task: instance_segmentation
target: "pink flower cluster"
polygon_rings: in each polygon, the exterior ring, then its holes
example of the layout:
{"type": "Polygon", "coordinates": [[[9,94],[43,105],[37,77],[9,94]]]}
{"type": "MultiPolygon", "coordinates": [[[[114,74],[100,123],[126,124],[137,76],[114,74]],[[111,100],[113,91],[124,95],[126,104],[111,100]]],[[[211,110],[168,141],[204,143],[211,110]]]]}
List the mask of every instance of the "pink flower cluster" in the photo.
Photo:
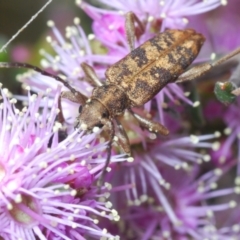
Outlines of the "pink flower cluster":
{"type": "MultiPolygon", "coordinates": [[[[214,125],[215,119],[224,119],[226,128],[223,134],[216,129],[211,132],[201,127],[200,101],[193,96],[195,91],[194,86],[182,86],[175,83],[169,84],[140,109],[135,110],[160,122],[168,127],[171,133],[168,137],[158,136],[140,128],[128,114],[123,115],[122,123],[128,134],[134,158],[126,158],[122,155],[117,155],[118,149],[116,145],[112,152],[111,163],[103,185],[99,191],[96,183],[102,171],[106,157],[106,142],[102,143],[97,134],[84,135],[73,128],[73,123],[78,115],[78,104],[63,100],[63,113],[68,125],[67,130],[56,121],[57,113],[57,96],[65,87],[60,88],[57,81],[33,72],[19,76],[19,80],[38,93],[50,88],[47,99],[42,97],[29,94],[27,98],[19,97],[28,101],[28,107],[20,111],[13,105],[14,99],[8,99],[5,90],[1,91],[3,99],[1,110],[0,183],[0,222],[3,227],[0,231],[0,236],[4,239],[119,239],[204,240],[227,240],[240,238],[240,220],[237,214],[240,189],[239,116],[239,100],[228,108],[222,106],[214,100],[208,103],[203,111],[206,121],[214,125]],[[66,136],[62,140],[60,137],[63,132],[66,136]]],[[[84,62],[92,66],[101,81],[105,82],[105,70],[130,52],[125,29],[125,14],[131,10],[145,25],[144,33],[140,34],[137,25],[135,45],[137,47],[160,31],[170,28],[174,29],[195,28],[206,36],[207,42],[195,63],[211,60],[215,55],[235,47],[239,37],[225,36],[218,30],[222,42],[213,37],[213,23],[222,22],[221,13],[228,19],[238,19],[239,15],[229,13],[236,1],[216,0],[184,0],[180,1],[166,0],[144,0],[128,1],[118,0],[112,1],[98,0],[105,7],[99,8],[82,1],[75,1],[92,19],[92,34],[86,35],[79,24],[80,20],[75,17],[73,26],[66,27],[65,38],[52,21],[47,22],[53,33],[53,37],[46,37],[55,52],[54,56],[43,50],[42,66],[50,71],[58,73],[80,92],[87,96],[91,96],[93,87],[84,80],[85,76],[80,66],[84,62]]]]}
{"type": "MultiPolygon", "coordinates": [[[[2,102],[0,108],[0,126],[1,130],[0,167],[1,176],[0,183],[0,221],[1,225],[0,236],[4,239],[67,239],[83,239],[83,236],[92,236],[96,238],[105,237],[115,237],[97,225],[100,217],[117,221],[119,217],[117,212],[107,200],[108,195],[111,190],[110,185],[101,186],[102,193],[98,193],[98,189],[94,183],[98,178],[105,161],[104,153],[105,144],[98,144],[94,134],[83,136],[75,131],[64,138],[64,132],[60,123],[56,121],[58,111],[57,104],[60,89],[58,88],[54,100],[47,97],[49,91],[43,94],[35,95],[27,94],[28,106],[20,110],[15,106],[16,100],[9,95],[7,89],[1,89],[2,102]]],[[[124,160],[120,157],[113,156],[116,162],[124,160]]]]}

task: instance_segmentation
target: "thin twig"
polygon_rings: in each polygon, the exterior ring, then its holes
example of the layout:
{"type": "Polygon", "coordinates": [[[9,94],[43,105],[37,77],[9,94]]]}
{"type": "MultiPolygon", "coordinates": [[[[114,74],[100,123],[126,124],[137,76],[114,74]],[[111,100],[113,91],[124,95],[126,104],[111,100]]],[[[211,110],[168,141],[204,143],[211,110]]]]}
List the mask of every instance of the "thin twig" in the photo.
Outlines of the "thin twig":
{"type": "Polygon", "coordinates": [[[22,32],[35,18],[49,5],[52,1],[53,0],[49,0],[36,14],[32,16],[30,20],[20,29],[18,30],[16,34],[12,36],[10,40],[4,45],[2,47],[0,50],[0,53],[4,51],[2,50],[5,50],[8,45],[22,32]]]}

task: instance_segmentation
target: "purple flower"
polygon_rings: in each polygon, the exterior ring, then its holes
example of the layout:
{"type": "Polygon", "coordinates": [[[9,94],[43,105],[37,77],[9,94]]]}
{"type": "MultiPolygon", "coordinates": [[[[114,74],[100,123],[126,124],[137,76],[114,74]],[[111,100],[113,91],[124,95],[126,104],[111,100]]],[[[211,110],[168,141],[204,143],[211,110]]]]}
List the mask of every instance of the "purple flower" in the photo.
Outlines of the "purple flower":
{"type": "Polygon", "coordinates": [[[238,32],[238,24],[240,20],[240,17],[238,13],[239,5],[239,0],[233,0],[229,1],[224,1],[227,3],[226,7],[220,7],[216,9],[210,13],[207,13],[189,18],[189,27],[197,29],[207,37],[210,41],[211,47],[211,51],[219,53],[224,54],[233,50],[239,47],[240,39],[238,32]]]}
{"type": "Polygon", "coordinates": [[[151,22],[157,19],[161,20],[161,29],[163,30],[166,28],[176,28],[176,29],[185,27],[187,25],[188,21],[187,17],[204,13],[212,10],[222,5],[226,5],[227,1],[212,0],[208,1],[201,1],[197,0],[191,1],[187,0],[177,1],[170,0],[166,1],[161,1],[153,0],[149,1],[143,0],[127,2],[123,0],[119,0],[111,2],[104,0],[99,1],[114,10],[110,10],[100,9],[92,6],[86,3],[87,2],[77,1],[77,4],[93,17],[99,21],[99,15],[112,14],[123,14],[131,11],[138,15],[142,20],[144,19],[151,22]]]}
{"type": "Polygon", "coordinates": [[[223,104],[216,100],[209,100],[205,106],[204,107],[203,113],[205,118],[209,121],[214,123],[216,121],[221,118],[223,112],[225,108],[223,104]]]}
{"type": "Polygon", "coordinates": [[[223,118],[225,123],[227,127],[224,129],[224,133],[226,137],[223,142],[221,146],[221,150],[222,151],[218,152],[218,157],[219,161],[225,163],[228,159],[228,162],[230,157],[232,156],[233,152],[235,154],[238,161],[237,168],[237,176],[240,176],[240,143],[239,136],[240,130],[239,121],[240,117],[239,110],[240,102],[240,98],[237,98],[235,102],[236,103],[231,104],[224,113],[224,117],[223,118]],[[235,146],[235,148],[232,147],[235,146]]]}
{"type": "MultiPolygon", "coordinates": [[[[153,32],[165,31],[168,28],[176,29],[191,28],[195,29],[199,32],[203,33],[207,40],[200,54],[201,58],[198,58],[195,62],[209,61],[210,59],[214,59],[214,53],[215,51],[219,52],[219,44],[213,45],[212,38],[222,44],[218,40],[223,38],[223,36],[217,37],[220,33],[212,33],[219,30],[214,29],[208,26],[215,26],[215,21],[221,21],[225,22],[218,25],[229,25],[237,18],[237,14],[232,14],[232,7],[236,5],[231,0],[231,8],[227,7],[222,8],[221,5],[226,6],[228,2],[224,0],[222,1],[217,0],[205,1],[194,0],[194,1],[185,0],[176,2],[171,0],[167,1],[158,1],[154,0],[150,2],[138,1],[127,3],[121,0],[111,3],[104,0],[101,2],[114,10],[96,8],[85,2],[79,1],[79,5],[93,20],[93,31],[97,39],[101,41],[106,46],[116,43],[123,45],[122,40],[125,38],[122,29],[124,26],[124,14],[130,11],[134,12],[145,24],[146,31],[142,37],[142,41],[146,41],[153,36],[153,32]],[[224,18],[220,17],[221,12],[224,12],[229,21],[226,22],[224,18]],[[208,13],[215,9],[218,10],[213,13],[208,13]],[[215,12],[220,13],[216,19],[215,12]],[[208,22],[214,22],[211,24],[208,22]]],[[[224,34],[224,39],[229,38],[225,33],[226,28],[224,31],[220,31],[224,34]]],[[[233,31],[236,32],[235,28],[232,27],[233,31]]],[[[136,34],[138,35],[138,29],[136,29],[136,34]]],[[[110,47],[110,51],[115,53],[110,47]]],[[[235,39],[239,39],[236,35],[235,39]]],[[[238,40],[234,42],[239,42],[238,40]]]]}
{"type": "Polygon", "coordinates": [[[116,31],[118,32],[120,36],[125,36],[125,32],[124,19],[122,16],[107,14],[100,16],[100,18],[102,18],[97,21],[96,20],[93,22],[92,29],[94,33],[97,37],[99,36],[106,41],[116,43],[119,41],[119,37],[117,33],[116,35],[116,31]]]}
{"type": "MultiPolygon", "coordinates": [[[[54,239],[85,239],[85,236],[91,236],[98,239],[102,237],[114,237],[105,229],[101,229],[98,225],[99,219],[103,217],[110,220],[118,220],[119,216],[115,210],[111,208],[112,204],[107,199],[110,189],[108,184],[101,187],[102,192],[98,194],[98,189],[95,184],[105,163],[106,155],[101,153],[106,149],[106,144],[99,144],[94,134],[84,136],[76,131],[61,141],[60,136],[61,124],[56,121],[58,111],[57,106],[57,101],[60,91],[59,87],[53,100],[46,97],[28,94],[28,106],[19,111],[14,104],[17,100],[8,98],[6,89],[1,90],[2,100],[0,108],[0,137],[1,141],[0,154],[0,219],[1,225],[0,236],[6,239],[54,239]],[[48,109],[51,104],[51,110],[48,109]],[[100,197],[101,201],[96,199],[100,197]]],[[[112,162],[117,162],[125,160],[118,156],[112,156],[112,162]]]]}
{"type": "MultiPolygon", "coordinates": [[[[196,152],[175,148],[173,144],[172,149],[168,150],[165,145],[165,152],[169,151],[168,154],[162,152],[164,147],[158,147],[158,151],[159,156],[151,151],[137,156],[132,167],[128,166],[123,170],[126,176],[126,181],[132,183],[134,187],[126,192],[127,193],[128,205],[124,207],[124,201],[119,199],[114,201],[121,216],[123,226],[120,228],[118,233],[123,238],[127,238],[126,233],[134,238],[141,239],[149,239],[150,237],[154,239],[190,239],[211,239],[215,237],[219,239],[230,239],[227,237],[239,237],[239,234],[231,230],[234,225],[238,223],[236,220],[229,225],[227,223],[219,227],[222,222],[219,212],[227,212],[236,207],[236,203],[234,194],[239,192],[239,188],[235,188],[231,186],[227,188],[218,187],[218,181],[221,177],[226,176],[226,172],[233,166],[233,164],[220,168],[216,168],[207,172],[202,174],[199,166],[195,165],[192,166],[183,161],[181,169],[175,170],[159,161],[163,159],[171,161],[173,158],[173,152],[176,151],[176,157],[182,158],[180,153],[196,161],[209,161],[209,155],[196,156],[196,152]],[[125,229],[122,233],[120,229],[125,229]]],[[[207,143],[199,142],[200,146],[207,146],[207,143]]]]}
{"type": "Polygon", "coordinates": [[[220,167],[222,166],[231,164],[232,162],[236,160],[234,154],[232,153],[234,153],[233,149],[229,146],[229,142],[224,139],[224,140],[221,141],[221,143],[219,143],[219,145],[218,149],[214,150],[210,153],[211,157],[212,160],[215,165],[220,167]]]}
{"type": "MultiPolygon", "coordinates": [[[[147,146],[145,150],[138,149],[138,151],[134,152],[134,162],[130,164],[125,164],[126,166],[122,170],[124,173],[124,179],[125,183],[130,183],[135,184],[135,188],[126,191],[127,201],[130,205],[139,205],[147,199],[149,189],[151,188],[150,192],[155,192],[154,194],[162,205],[172,221],[173,222],[178,222],[177,218],[171,209],[170,205],[166,203],[162,188],[169,189],[171,185],[163,176],[160,166],[163,164],[177,170],[182,169],[190,172],[192,165],[199,164],[210,161],[210,155],[196,152],[196,149],[200,148],[211,149],[220,146],[217,142],[212,143],[207,141],[220,136],[218,132],[214,134],[200,136],[180,137],[164,141],[155,140],[154,146],[147,146]]],[[[115,175],[116,179],[119,175],[115,175]]],[[[121,171],[119,174],[122,176],[121,171]]]]}
{"type": "MultiPolygon", "coordinates": [[[[20,111],[16,109],[14,99],[7,99],[7,90],[1,90],[3,102],[0,108],[0,136],[1,140],[0,155],[0,238],[9,239],[93,239],[138,239],[215,240],[239,239],[239,217],[234,213],[240,190],[240,165],[236,161],[235,153],[239,150],[239,101],[228,108],[224,114],[224,120],[227,126],[225,132],[228,136],[212,143],[220,136],[220,132],[198,136],[189,134],[190,127],[186,128],[186,117],[190,126],[195,115],[185,116],[185,103],[197,108],[201,102],[192,102],[187,98],[190,94],[174,83],[168,85],[143,107],[133,109],[138,113],[165,124],[172,133],[169,138],[162,138],[139,127],[133,117],[127,111],[121,118],[121,122],[128,135],[134,158],[115,154],[120,150],[116,147],[112,151],[111,162],[103,186],[97,187],[97,182],[102,173],[106,158],[106,143],[102,141],[101,135],[87,134],[73,130],[73,124],[78,114],[79,105],[63,99],[63,112],[69,126],[68,131],[57,122],[57,100],[61,90],[68,90],[55,80],[35,73],[30,72],[18,78],[26,85],[30,85],[32,91],[41,92],[47,88],[48,99],[41,94],[18,98],[28,101],[27,107],[20,111]],[[229,170],[237,165],[237,176],[233,185],[233,177],[229,170]],[[188,135],[184,137],[179,137],[179,132],[188,135]],[[236,150],[231,147],[236,142],[236,150]],[[60,136],[67,132],[68,136],[60,136]]],[[[227,1],[214,0],[202,1],[198,0],[166,1],[146,0],[129,1],[117,0],[113,1],[99,0],[113,10],[100,9],[78,0],[76,1],[93,20],[93,34],[86,35],[79,24],[81,20],[74,18],[74,26],[66,27],[66,36],[62,35],[51,20],[48,23],[54,35],[46,38],[55,52],[54,56],[41,49],[43,57],[42,66],[52,73],[57,73],[85,96],[91,96],[93,88],[86,80],[81,64],[85,62],[91,65],[102,82],[106,80],[105,71],[111,66],[128,54],[130,50],[126,37],[124,13],[132,11],[145,23],[145,31],[141,34],[136,23],[136,33],[135,48],[151,38],[156,34],[168,28],[182,29],[191,26],[197,26],[196,31],[209,33],[207,22],[204,18],[208,12],[222,5],[226,5],[227,1]]],[[[207,120],[221,118],[224,110],[219,106],[208,102],[205,114],[207,120]]],[[[213,48],[218,46],[213,38],[214,46],[208,45],[207,53],[197,62],[208,59],[213,48]]],[[[230,18],[232,6],[226,16],[230,18]]],[[[210,23],[215,21],[210,15],[210,23]]]]}

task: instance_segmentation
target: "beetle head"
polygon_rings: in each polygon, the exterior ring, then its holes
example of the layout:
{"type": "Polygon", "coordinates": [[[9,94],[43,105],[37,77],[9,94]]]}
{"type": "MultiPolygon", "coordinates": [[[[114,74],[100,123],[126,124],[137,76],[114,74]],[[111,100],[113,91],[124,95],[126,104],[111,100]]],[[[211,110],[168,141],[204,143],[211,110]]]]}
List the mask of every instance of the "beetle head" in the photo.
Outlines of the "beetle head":
{"type": "Polygon", "coordinates": [[[81,130],[88,131],[92,132],[93,131],[103,127],[109,120],[109,113],[107,109],[98,101],[94,99],[90,99],[83,105],[79,107],[79,115],[77,118],[77,123],[75,127],[76,128],[80,128],[81,130]]]}

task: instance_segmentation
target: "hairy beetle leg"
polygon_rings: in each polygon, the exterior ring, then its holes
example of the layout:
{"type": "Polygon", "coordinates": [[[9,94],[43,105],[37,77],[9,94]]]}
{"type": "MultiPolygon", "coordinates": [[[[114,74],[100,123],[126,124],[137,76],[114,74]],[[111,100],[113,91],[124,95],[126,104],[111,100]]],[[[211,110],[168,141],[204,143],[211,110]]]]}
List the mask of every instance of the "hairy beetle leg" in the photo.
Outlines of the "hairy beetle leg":
{"type": "Polygon", "coordinates": [[[180,82],[193,80],[203,75],[214,67],[219,65],[224,62],[236,55],[240,53],[240,48],[237,48],[237,49],[228,54],[216,61],[212,63],[206,63],[195,66],[191,68],[179,76],[176,82],[178,83],[180,82]]]}
{"type": "Polygon", "coordinates": [[[116,119],[117,131],[115,133],[116,140],[118,144],[121,148],[127,155],[131,156],[131,149],[129,139],[126,133],[126,132],[118,119],[116,119]]]}
{"type": "Polygon", "coordinates": [[[86,81],[91,85],[94,87],[102,86],[102,84],[100,80],[98,78],[94,70],[91,66],[86,63],[83,62],[81,65],[82,68],[84,72],[86,77],[86,81]]]}
{"type": "Polygon", "coordinates": [[[58,117],[58,121],[62,124],[64,124],[65,120],[62,111],[63,113],[62,109],[62,105],[61,103],[63,98],[64,98],[72,102],[79,103],[77,104],[82,104],[86,101],[87,97],[85,97],[85,96],[81,94],[81,96],[80,96],[76,94],[74,94],[70,91],[62,91],[58,99],[58,107],[60,111],[59,110],[58,117]],[[84,98],[84,102],[83,100],[84,98]]]}
{"type": "Polygon", "coordinates": [[[161,124],[157,122],[155,122],[146,118],[143,117],[135,113],[130,109],[129,108],[130,113],[136,118],[141,126],[147,129],[151,132],[160,133],[163,135],[167,135],[169,134],[169,130],[164,126],[161,124]]]}
{"type": "Polygon", "coordinates": [[[84,95],[83,94],[81,97],[78,95],[74,94],[70,91],[63,91],[61,94],[61,98],[63,98],[75,103],[82,104],[84,104],[87,99],[88,98],[84,95]],[[84,96],[84,103],[83,100],[82,102],[83,98],[82,96],[84,96]]]}
{"type": "Polygon", "coordinates": [[[65,119],[63,115],[62,106],[61,101],[62,97],[61,94],[58,98],[58,106],[59,112],[57,116],[58,121],[63,125],[65,123],[65,119]]]}
{"type": "Polygon", "coordinates": [[[100,194],[102,184],[104,179],[105,179],[105,176],[107,171],[107,167],[108,167],[110,163],[111,155],[112,145],[115,133],[114,125],[113,121],[110,121],[105,124],[107,130],[110,131],[110,137],[107,147],[107,156],[104,167],[103,168],[102,173],[99,179],[97,184],[99,187],[98,191],[100,194]]]}
{"type": "Polygon", "coordinates": [[[133,51],[135,47],[135,39],[136,35],[135,26],[135,22],[136,22],[140,30],[140,34],[141,36],[144,32],[145,28],[143,24],[136,15],[132,12],[127,12],[129,13],[126,13],[125,25],[126,33],[127,40],[130,48],[130,51],[133,51]]]}
{"type": "Polygon", "coordinates": [[[86,97],[83,95],[82,94],[79,98],[79,95],[74,94],[70,91],[63,91],[58,98],[58,106],[59,112],[57,116],[58,121],[62,124],[63,127],[65,122],[66,122],[64,117],[63,115],[62,104],[62,100],[63,98],[75,103],[82,104],[84,104],[85,100],[86,102],[87,97],[86,97]],[[84,97],[84,103],[83,101],[83,96],[84,97]]]}

